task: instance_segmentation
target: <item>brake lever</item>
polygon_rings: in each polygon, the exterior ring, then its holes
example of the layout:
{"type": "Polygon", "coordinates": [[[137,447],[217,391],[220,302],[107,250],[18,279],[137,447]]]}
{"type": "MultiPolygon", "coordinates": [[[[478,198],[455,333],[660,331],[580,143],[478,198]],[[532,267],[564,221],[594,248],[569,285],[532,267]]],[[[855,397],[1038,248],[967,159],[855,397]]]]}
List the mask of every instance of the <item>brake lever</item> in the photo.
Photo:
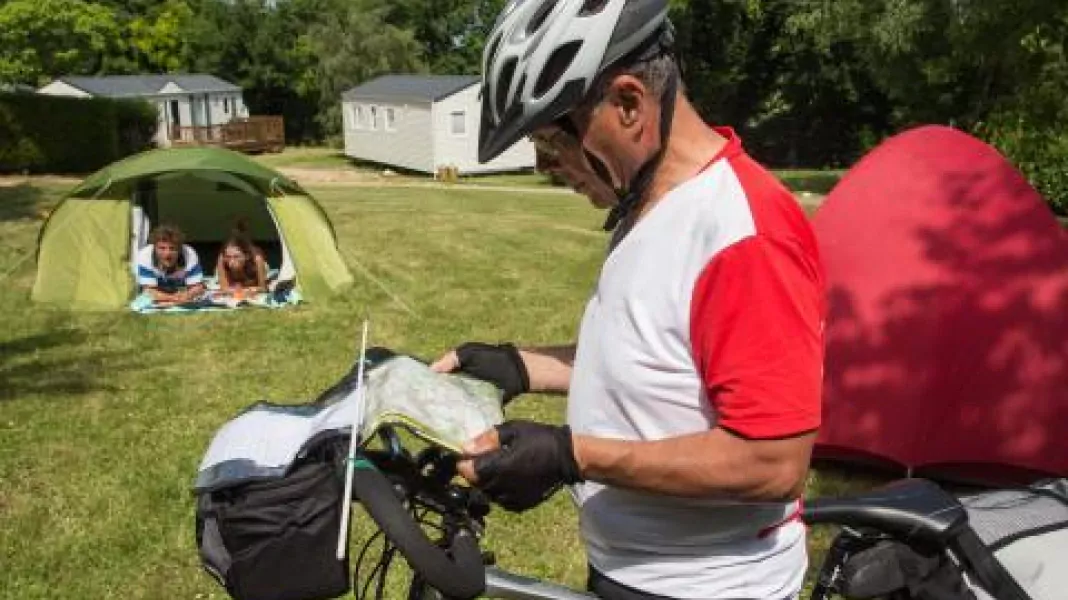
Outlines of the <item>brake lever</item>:
{"type": "Polygon", "coordinates": [[[393,427],[389,426],[383,426],[376,431],[378,436],[393,459],[402,459],[411,460],[411,455],[403,446],[399,437],[393,427]]]}

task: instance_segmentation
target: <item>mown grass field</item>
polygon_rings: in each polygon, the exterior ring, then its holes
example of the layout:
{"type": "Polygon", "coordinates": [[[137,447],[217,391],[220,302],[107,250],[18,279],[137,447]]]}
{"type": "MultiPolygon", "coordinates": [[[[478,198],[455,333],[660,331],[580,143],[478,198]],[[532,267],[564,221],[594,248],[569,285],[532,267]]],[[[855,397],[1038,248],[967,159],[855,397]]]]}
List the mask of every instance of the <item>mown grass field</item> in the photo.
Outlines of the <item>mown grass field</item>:
{"type": "MultiPolygon", "coordinates": [[[[448,189],[326,187],[312,190],[331,216],[356,283],[344,297],[291,310],[144,316],[125,312],[74,314],[39,307],[28,302],[35,270],[34,253],[43,211],[54,205],[67,188],[55,183],[28,183],[0,188],[0,441],[0,598],[226,598],[225,593],[199,569],[193,534],[193,500],[189,491],[200,457],[216,428],[253,401],[298,402],[309,400],[347,371],[355,355],[362,316],[371,318],[371,342],[430,358],[460,341],[472,339],[551,343],[571,340],[604,251],[605,236],[599,229],[603,215],[573,195],[448,189]]],[[[574,511],[563,494],[544,507],[516,517],[499,511],[491,515],[487,545],[507,568],[580,586],[586,572],[574,511]]],[[[563,399],[534,396],[516,402],[510,415],[555,421],[562,419],[563,399]]],[[[828,493],[859,484],[841,477],[813,474],[811,493],[828,493]]],[[[370,534],[366,518],[355,518],[355,541],[370,534]]],[[[813,536],[815,548],[826,545],[826,534],[813,536]]]]}
{"type": "MultiPolygon", "coordinates": [[[[351,159],[340,149],[321,147],[288,147],[282,153],[257,155],[255,160],[273,168],[292,168],[306,170],[326,170],[361,173],[369,177],[377,177],[386,166],[351,159]]],[[[844,174],[842,170],[783,169],[774,171],[779,178],[794,191],[826,195],[844,174]]],[[[527,187],[535,187],[552,185],[551,177],[535,172],[523,172],[468,176],[462,178],[464,184],[527,187]]],[[[430,176],[406,172],[396,174],[393,178],[403,180],[425,180],[430,176]]]]}

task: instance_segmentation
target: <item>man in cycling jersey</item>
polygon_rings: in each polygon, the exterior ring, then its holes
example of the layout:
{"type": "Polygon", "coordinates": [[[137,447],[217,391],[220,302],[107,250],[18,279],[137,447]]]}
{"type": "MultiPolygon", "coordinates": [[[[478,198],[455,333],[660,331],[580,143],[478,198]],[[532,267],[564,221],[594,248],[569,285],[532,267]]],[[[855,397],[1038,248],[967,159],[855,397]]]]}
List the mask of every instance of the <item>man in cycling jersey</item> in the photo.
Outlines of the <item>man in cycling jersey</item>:
{"type": "Polygon", "coordinates": [[[707,127],[679,87],[666,0],[521,0],[508,3],[489,37],[484,58],[480,160],[488,161],[527,134],[544,146],[564,132],[579,142],[601,179],[622,191],[605,227],[613,229],[609,252],[583,317],[576,346],[520,350],[509,344],[466,343],[434,364],[441,371],[459,369],[499,384],[508,399],[529,391],[568,393],[567,425],[509,421],[473,440],[460,471],[504,507],[521,511],[537,505],[562,486],[569,485],[579,509],[593,592],[608,598],[783,599],[797,597],[806,567],[805,532],[797,517],[815,433],[819,425],[825,304],[822,269],[813,233],[791,193],[745,153],[731,129],[707,127]]]}

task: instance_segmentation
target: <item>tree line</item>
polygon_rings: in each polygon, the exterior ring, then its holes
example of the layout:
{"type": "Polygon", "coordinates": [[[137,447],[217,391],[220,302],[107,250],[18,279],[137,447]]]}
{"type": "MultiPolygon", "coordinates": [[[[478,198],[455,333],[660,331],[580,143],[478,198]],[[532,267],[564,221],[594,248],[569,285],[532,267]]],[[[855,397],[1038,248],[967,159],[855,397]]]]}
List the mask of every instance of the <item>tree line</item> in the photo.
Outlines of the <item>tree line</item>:
{"type": "MultiPolygon", "coordinates": [[[[846,166],[888,134],[917,123],[945,123],[971,131],[1004,147],[1021,162],[1043,163],[1037,151],[1068,154],[1068,136],[1060,133],[1068,123],[1068,3],[1037,0],[671,0],[686,84],[706,119],[736,127],[756,156],[776,166],[846,166]]],[[[0,82],[39,85],[59,75],[182,72],[208,72],[241,86],[252,114],[284,114],[290,143],[336,141],[340,130],[340,92],[378,75],[393,72],[478,74],[485,37],[503,0],[0,0],[0,82]]]]}

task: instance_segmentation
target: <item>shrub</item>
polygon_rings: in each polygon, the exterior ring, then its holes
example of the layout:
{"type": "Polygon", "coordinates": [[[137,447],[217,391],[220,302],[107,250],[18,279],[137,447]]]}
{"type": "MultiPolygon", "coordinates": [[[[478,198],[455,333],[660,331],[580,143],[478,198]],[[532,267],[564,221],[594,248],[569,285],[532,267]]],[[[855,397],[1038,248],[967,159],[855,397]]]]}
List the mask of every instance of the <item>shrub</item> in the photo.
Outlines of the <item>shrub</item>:
{"type": "Polygon", "coordinates": [[[1026,118],[1010,113],[1002,113],[994,115],[976,128],[976,134],[995,147],[1015,165],[1046,200],[1054,212],[1061,216],[1068,215],[1068,124],[1045,123],[1040,125],[1026,118]]]}
{"type": "Polygon", "coordinates": [[[150,147],[157,126],[156,108],[144,101],[93,98],[87,99],[22,93],[0,94],[0,172],[67,173],[91,172],[116,160],[150,147]]]}
{"type": "Polygon", "coordinates": [[[158,111],[155,105],[145,101],[137,100],[116,100],[116,129],[118,133],[118,148],[119,158],[135,154],[155,146],[155,138],[158,128],[158,111]]]}

